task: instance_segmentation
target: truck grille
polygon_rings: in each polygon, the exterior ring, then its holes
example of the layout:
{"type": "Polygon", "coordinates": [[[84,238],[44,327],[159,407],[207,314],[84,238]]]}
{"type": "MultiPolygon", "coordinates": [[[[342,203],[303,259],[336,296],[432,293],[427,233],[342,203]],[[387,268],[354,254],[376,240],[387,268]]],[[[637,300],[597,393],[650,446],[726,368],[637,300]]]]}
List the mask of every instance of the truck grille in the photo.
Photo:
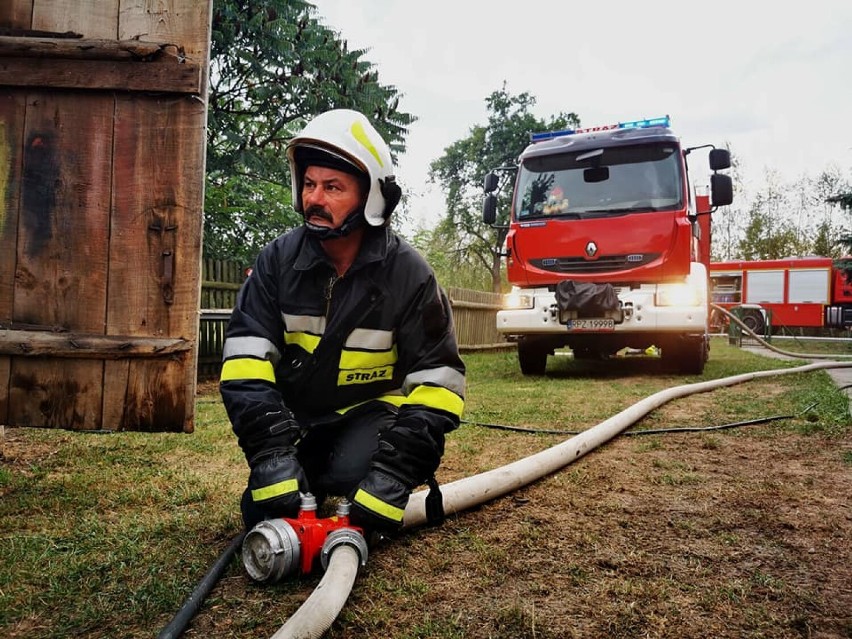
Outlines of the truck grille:
{"type": "Polygon", "coordinates": [[[534,259],[530,260],[531,265],[542,270],[558,273],[579,274],[629,270],[652,262],[660,257],[659,253],[644,254],[612,255],[602,256],[595,260],[588,260],[582,257],[567,257],[534,259]]]}

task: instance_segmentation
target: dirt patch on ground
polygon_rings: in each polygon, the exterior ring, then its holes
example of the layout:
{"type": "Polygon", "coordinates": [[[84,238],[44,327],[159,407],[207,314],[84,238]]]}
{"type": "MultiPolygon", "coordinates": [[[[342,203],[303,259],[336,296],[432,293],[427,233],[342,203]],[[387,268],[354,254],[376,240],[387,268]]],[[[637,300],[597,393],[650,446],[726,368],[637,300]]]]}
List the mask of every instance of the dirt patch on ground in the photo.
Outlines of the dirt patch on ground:
{"type": "MultiPolygon", "coordinates": [[[[721,440],[708,449],[689,436],[676,435],[648,451],[636,440],[620,439],[575,466],[520,493],[459,518],[447,527],[457,535],[475,527],[475,538],[443,568],[440,581],[431,590],[429,599],[464,621],[465,636],[497,637],[502,615],[517,619],[512,631],[543,637],[633,636],[726,637],[851,636],[852,594],[850,587],[850,474],[833,451],[790,438],[721,440]]],[[[442,534],[428,532],[434,554],[441,553],[442,534]]]]}

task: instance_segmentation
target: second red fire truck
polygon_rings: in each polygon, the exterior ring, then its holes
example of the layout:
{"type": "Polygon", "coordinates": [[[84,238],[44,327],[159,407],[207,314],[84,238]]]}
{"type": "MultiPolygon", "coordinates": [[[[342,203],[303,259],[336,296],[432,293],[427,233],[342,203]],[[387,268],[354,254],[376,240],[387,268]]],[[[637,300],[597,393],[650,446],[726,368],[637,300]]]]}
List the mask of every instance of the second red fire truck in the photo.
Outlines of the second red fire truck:
{"type": "MultiPolygon", "coordinates": [[[[710,264],[711,298],[715,304],[728,310],[737,309],[742,321],[754,332],[763,334],[770,325],[773,329],[792,328],[824,328],[847,329],[852,325],[852,284],[847,277],[847,271],[837,266],[832,258],[813,256],[767,260],[715,262],[710,264]]],[[[723,314],[710,315],[715,329],[723,329],[726,323],[723,314]]]]}

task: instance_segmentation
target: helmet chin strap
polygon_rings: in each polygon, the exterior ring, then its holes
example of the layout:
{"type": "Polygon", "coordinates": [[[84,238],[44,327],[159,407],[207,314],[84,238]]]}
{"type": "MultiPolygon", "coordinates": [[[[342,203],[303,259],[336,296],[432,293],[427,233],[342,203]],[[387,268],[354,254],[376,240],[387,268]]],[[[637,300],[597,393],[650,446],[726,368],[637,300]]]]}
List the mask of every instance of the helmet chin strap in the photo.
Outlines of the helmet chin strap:
{"type": "Polygon", "coordinates": [[[303,220],[307,231],[313,236],[320,240],[327,240],[336,239],[348,236],[351,232],[363,226],[366,222],[363,206],[359,206],[350,213],[339,227],[333,228],[313,224],[306,218],[303,220]]]}

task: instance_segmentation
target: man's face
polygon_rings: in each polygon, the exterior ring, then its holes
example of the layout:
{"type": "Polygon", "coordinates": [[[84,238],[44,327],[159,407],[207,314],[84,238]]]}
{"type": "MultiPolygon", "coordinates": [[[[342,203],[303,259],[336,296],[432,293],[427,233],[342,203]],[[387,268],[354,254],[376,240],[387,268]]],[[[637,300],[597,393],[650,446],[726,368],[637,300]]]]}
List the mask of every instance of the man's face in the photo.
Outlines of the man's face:
{"type": "Polygon", "coordinates": [[[314,225],[335,228],[340,227],[349,214],[361,203],[362,197],[361,188],[357,177],[348,173],[327,167],[309,166],[305,172],[302,191],[302,202],[305,219],[314,225]]]}

